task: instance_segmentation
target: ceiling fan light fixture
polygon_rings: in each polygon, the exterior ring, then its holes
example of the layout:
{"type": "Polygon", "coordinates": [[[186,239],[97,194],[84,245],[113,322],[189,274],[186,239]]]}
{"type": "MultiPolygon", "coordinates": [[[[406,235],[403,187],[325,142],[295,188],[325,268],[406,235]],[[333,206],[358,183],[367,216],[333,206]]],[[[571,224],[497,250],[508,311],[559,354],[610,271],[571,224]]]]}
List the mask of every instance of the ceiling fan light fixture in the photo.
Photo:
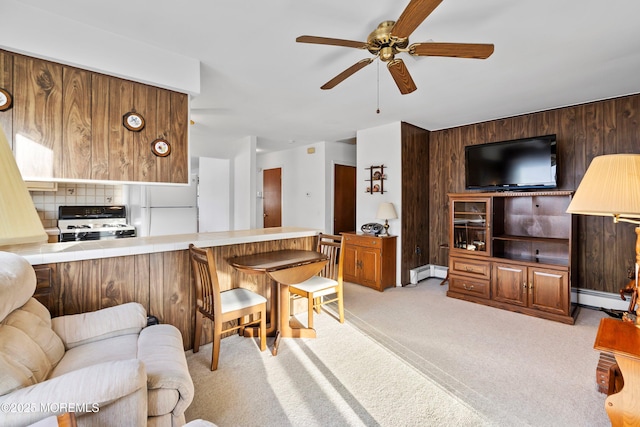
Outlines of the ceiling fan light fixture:
{"type": "Polygon", "coordinates": [[[395,55],[395,52],[393,48],[387,46],[387,47],[382,48],[379,53],[380,60],[384,62],[387,62],[393,60],[395,55]]]}

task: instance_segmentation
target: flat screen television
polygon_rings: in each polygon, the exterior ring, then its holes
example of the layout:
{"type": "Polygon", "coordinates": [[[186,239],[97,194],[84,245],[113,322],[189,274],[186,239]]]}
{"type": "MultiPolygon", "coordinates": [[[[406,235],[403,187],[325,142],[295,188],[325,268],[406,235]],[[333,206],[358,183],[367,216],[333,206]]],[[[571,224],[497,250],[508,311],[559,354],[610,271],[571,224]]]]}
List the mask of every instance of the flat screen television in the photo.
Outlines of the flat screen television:
{"type": "Polygon", "coordinates": [[[465,146],[465,168],[466,190],[514,191],[557,188],[557,176],[556,135],[547,135],[543,136],[469,146],[465,146]]]}

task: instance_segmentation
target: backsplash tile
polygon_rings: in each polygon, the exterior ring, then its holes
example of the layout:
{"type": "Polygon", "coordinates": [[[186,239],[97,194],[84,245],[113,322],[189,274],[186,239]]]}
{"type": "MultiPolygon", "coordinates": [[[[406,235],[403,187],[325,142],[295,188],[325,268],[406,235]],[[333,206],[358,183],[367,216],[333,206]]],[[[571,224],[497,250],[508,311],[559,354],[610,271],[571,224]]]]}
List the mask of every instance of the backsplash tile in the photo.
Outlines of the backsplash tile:
{"type": "Polygon", "coordinates": [[[118,205],[123,204],[123,185],[90,184],[58,183],[58,190],[54,192],[50,191],[30,191],[35,207],[44,227],[49,228],[57,226],[58,207],[64,205],[118,205]]]}

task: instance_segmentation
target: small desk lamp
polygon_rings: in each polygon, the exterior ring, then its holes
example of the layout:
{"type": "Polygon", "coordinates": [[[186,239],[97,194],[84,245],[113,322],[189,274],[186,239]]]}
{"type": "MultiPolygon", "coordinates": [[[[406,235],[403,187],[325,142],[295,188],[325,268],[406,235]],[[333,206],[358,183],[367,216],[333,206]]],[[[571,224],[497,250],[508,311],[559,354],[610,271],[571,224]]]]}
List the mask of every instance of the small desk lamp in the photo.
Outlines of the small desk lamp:
{"type": "Polygon", "coordinates": [[[635,294],[638,290],[638,271],[640,264],[640,154],[613,154],[595,157],[589,166],[568,208],[566,213],[601,216],[612,216],[614,223],[625,222],[636,224],[636,233],[635,294]]]}
{"type": "Polygon", "coordinates": [[[0,246],[15,244],[34,243],[39,242],[43,243],[47,241],[47,235],[35,208],[31,197],[23,180],[3,130],[0,125],[0,246]]]}
{"type": "Polygon", "coordinates": [[[397,219],[398,217],[395,209],[393,204],[389,202],[382,202],[379,206],[376,216],[377,219],[385,219],[384,230],[382,234],[381,232],[381,236],[389,236],[388,230],[389,228],[388,219],[397,219]]]}

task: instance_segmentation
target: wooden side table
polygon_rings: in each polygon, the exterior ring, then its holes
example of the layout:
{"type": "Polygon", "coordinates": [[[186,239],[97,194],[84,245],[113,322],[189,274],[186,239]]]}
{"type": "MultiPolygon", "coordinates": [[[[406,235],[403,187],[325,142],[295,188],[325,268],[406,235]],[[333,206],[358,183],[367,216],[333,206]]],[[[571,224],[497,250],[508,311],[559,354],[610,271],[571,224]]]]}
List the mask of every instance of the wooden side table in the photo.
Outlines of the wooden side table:
{"type": "Polygon", "coordinates": [[[347,233],[342,233],[345,237],[344,273],[343,277],[345,281],[363,285],[381,291],[387,288],[396,286],[396,236],[378,236],[365,234],[347,233]]]}
{"type": "Polygon", "coordinates": [[[624,380],[624,386],[620,392],[608,396],[605,402],[605,408],[610,419],[613,427],[622,426],[640,426],[640,328],[631,323],[611,318],[603,318],[600,323],[594,346],[596,350],[609,352],[613,353],[624,380]]]}

